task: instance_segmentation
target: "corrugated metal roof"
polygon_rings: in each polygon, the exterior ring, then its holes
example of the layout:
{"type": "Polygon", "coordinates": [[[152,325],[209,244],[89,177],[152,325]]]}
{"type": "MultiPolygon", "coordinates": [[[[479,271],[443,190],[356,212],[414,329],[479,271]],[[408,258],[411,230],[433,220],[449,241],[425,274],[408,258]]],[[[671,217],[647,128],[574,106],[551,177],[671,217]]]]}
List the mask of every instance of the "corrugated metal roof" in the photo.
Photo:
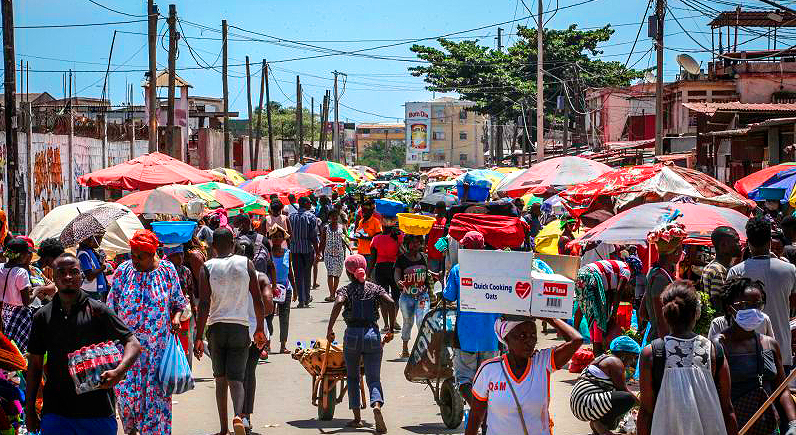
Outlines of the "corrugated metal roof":
{"type": "Polygon", "coordinates": [[[721,13],[708,24],[712,27],[730,26],[753,27],[796,27],[796,14],[783,11],[775,11],[730,11],[721,13]],[[773,20],[772,17],[779,17],[773,20]]]}
{"type": "Polygon", "coordinates": [[[683,103],[683,106],[691,110],[711,116],[718,111],[745,111],[768,112],[796,112],[796,103],[752,103],[730,102],[722,103],[683,103]]]}

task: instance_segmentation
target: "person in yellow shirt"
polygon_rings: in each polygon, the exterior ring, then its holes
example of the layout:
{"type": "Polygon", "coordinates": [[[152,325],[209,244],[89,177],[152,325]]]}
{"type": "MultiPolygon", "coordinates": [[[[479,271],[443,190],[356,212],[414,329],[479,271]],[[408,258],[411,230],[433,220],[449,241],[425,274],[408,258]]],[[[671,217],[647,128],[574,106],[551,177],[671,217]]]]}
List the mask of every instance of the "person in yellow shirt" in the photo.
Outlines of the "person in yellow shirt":
{"type": "Polygon", "coordinates": [[[379,215],[375,213],[375,201],[371,198],[367,198],[363,203],[361,207],[362,217],[357,224],[355,234],[358,240],[357,247],[357,252],[366,258],[369,271],[372,266],[374,259],[371,253],[371,243],[373,238],[382,232],[382,228],[381,219],[379,215]]]}

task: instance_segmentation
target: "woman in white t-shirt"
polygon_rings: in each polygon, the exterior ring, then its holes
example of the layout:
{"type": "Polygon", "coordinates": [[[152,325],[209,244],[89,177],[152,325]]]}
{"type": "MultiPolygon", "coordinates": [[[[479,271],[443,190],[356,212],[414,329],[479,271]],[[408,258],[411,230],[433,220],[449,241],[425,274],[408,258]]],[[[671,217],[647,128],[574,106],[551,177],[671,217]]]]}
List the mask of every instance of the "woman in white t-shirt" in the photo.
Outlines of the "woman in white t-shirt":
{"type": "Polygon", "coordinates": [[[27,306],[30,302],[31,281],[28,269],[32,256],[32,248],[25,239],[16,238],[7,243],[5,252],[8,261],[0,266],[0,288],[2,303],[2,311],[0,317],[4,334],[10,339],[15,342],[22,352],[26,352],[31,325],[32,317],[31,311],[27,306]]]}
{"type": "Polygon", "coordinates": [[[472,390],[473,399],[465,435],[476,435],[485,415],[487,419],[487,434],[550,435],[552,424],[548,410],[550,393],[550,377],[553,372],[567,363],[582,344],[583,339],[576,330],[559,319],[546,319],[566,341],[553,348],[536,350],[537,338],[537,328],[534,320],[510,321],[500,318],[495,322],[495,332],[498,338],[508,349],[508,353],[484,362],[476,373],[472,390]]]}

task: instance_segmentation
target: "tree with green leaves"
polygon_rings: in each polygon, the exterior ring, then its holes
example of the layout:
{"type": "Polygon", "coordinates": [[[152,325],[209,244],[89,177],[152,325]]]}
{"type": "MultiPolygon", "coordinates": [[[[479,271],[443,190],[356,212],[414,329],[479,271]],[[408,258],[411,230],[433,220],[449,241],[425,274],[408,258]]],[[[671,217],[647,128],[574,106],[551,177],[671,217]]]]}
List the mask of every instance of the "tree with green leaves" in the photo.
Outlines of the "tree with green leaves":
{"type": "MultiPolygon", "coordinates": [[[[524,114],[530,130],[535,119],[537,63],[537,31],[533,28],[517,26],[517,42],[503,52],[481,45],[478,40],[467,40],[456,42],[443,38],[437,39],[442,49],[421,45],[414,45],[410,48],[421,60],[428,61],[427,65],[413,66],[408,69],[414,77],[424,77],[428,90],[438,92],[456,92],[464,99],[475,102],[475,106],[469,109],[481,114],[494,116],[499,124],[514,122],[524,114]]],[[[634,80],[643,76],[643,72],[626,67],[622,62],[607,62],[596,58],[602,53],[597,44],[608,42],[614,31],[609,25],[595,30],[579,30],[575,24],[564,30],[546,29],[543,36],[545,83],[545,111],[547,119],[552,119],[558,96],[563,94],[572,105],[572,116],[586,112],[583,94],[586,89],[594,87],[627,86],[634,80]]]]}
{"type": "Polygon", "coordinates": [[[362,155],[358,160],[357,164],[368,166],[375,169],[380,172],[391,170],[397,168],[403,168],[406,157],[406,150],[404,145],[397,141],[392,141],[388,143],[383,140],[379,140],[374,142],[363,151],[362,155]]]}

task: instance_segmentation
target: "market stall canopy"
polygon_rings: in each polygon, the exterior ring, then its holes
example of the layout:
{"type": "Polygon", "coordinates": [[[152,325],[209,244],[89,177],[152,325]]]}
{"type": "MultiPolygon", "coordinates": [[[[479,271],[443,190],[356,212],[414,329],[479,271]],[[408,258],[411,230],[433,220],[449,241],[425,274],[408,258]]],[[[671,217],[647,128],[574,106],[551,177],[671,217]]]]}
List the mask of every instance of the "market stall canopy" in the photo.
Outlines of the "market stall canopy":
{"type": "Polygon", "coordinates": [[[309,195],[311,189],[306,188],[281,178],[275,178],[259,177],[242,186],[243,190],[250,193],[261,196],[266,199],[272,194],[276,194],[283,203],[288,204],[287,199],[288,195],[293,194],[297,197],[309,195]]]}
{"type": "Polygon", "coordinates": [[[240,210],[244,212],[252,212],[267,209],[267,203],[262,197],[248,192],[238,187],[222,183],[210,182],[195,186],[196,188],[209,193],[216,197],[221,197],[225,194],[233,196],[243,204],[240,210]]]}
{"type": "Polygon", "coordinates": [[[282,177],[289,174],[297,172],[301,166],[300,164],[295,164],[297,165],[289,166],[273,170],[266,175],[266,177],[271,178],[277,178],[282,177]]]}
{"type": "Polygon", "coordinates": [[[267,175],[272,171],[268,170],[254,170],[252,171],[248,171],[243,174],[244,178],[248,180],[254,179],[258,176],[263,176],[267,175]]]}
{"type": "Polygon", "coordinates": [[[614,214],[643,203],[667,201],[677,197],[691,197],[697,202],[732,208],[741,211],[748,211],[754,204],[717,180],[699,171],[666,164],[650,164],[614,169],[589,182],[568,189],[559,194],[572,215],[584,218],[599,216],[594,220],[602,221],[606,215],[614,214]]]}
{"type": "Polygon", "coordinates": [[[129,252],[129,240],[137,229],[143,229],[143,225],[134,213],[128,208],[121,204],[92,200],[62,205],[53,209],[34,227],[30,234],[31,238],[37,246],[45,239],[54,237],[58,239],[66,225],[81,213],[103,206],[116,207],[127,212],[109,225],[99,247],[107,252],[115,254],[129,252]]]}
{"type": "Polygon", "coordinates": [[[683,224],[688,235],[684,242],[690,244],[711,245],[710,235],[717,226],[729,226],[735,229],[742,240],[746,240],[745,227],[748,217],[732,209],[705,204],[699,204],[676,202],[657,202],[643,204],[623,212],[612,217],[586,232],[583,236],[579,237],[576,242],[583,244],[594,241],[612,244],[646,244],[648,233],[659,224],[663,216],[671,213],[675,210],[679,210],[683,214],[676,222],[683,224]]]}
{"type": "Polygon", "coordinates": [[[741,194],[755,201],[760,201],[764,200],[762,193],[761,188],[785,188],[785,195],[784,199],[794,201],[796,192],[794,186],[796,183],[796,163],[790,162],[769,167],[753,173],[737,181],[734,185],[735,189],[741,194]]]}
{"type": "Polygon", "coordinates": [[[589,181],[611,170],[609,166],[592,160],[574,156],[564,156],[543,161],[532,166],[516,175],[511,173],[496,187],[496,193],[501,196],[520,197],[528,192],[535,195],[550,196],[565,188],[589,181]]]}
{"type": "Polygon", "coordinates": [[[458,241],[469,231],[476,231],[482,233],[487,244],[496,249],[513,248],[521,246],[525,240],[525,234],[529,229],[527,223],[518,217],[505,216],[486,214],[459,213],[454,215],[449,228],[449,234],[458,241]]]}
{"type": "Polygon", "coordinates": [[[314,191],[333,184],[330,180],[321,176],[311,173],[296,172],[296,173],[286,175],[278,178],[306,188],[314,191]]]}
{"type": "Polygon", "coordinates": [[[153,189],[160,186],[172,184],[195,184],[212,181],[214,177],[207,172],[196,168],[181,161],[161,153],[156,152],[146,154],[123,163],[83,175],[78,178],[78,182],[89,187],[102,186],[115,189],[130,190],[142,190],[153,189]]]}
{"type": "Polygon", "coordinates": [[[460,168],[450,167],[442,167],[438,168],[434,168],[426,173],[427,177],[431,180],[439,181],[448,180],[452,180],[466,172],[466,170],[460,168]]]}
{"type": "Polygon", "coordinates": [[[128,207],[137,215],[146,214],[162,214],[174,216],[184,216],[185,213],[181,205],[188,203],[180,196],[176,196],[169,192],[157,189],[150,189],[131,193],[117,200],[117,203],[122,204],[128,207]]]}
{"type": "Polygon", "coordinates": [[[327,161],[319,161],[302,166],[297,172],[314,174],[335,182],[358,182],[359,176],[346,166],[335,162],[327,161]]]}
{"type": "Polygon", "coordinates": [[[216,181],[218,181],[235,186],[239,185],[246,181],[246,178],[238,171],[233,169],[220,167],[216,168],[207,171],[216,177],[216,181]]]}

